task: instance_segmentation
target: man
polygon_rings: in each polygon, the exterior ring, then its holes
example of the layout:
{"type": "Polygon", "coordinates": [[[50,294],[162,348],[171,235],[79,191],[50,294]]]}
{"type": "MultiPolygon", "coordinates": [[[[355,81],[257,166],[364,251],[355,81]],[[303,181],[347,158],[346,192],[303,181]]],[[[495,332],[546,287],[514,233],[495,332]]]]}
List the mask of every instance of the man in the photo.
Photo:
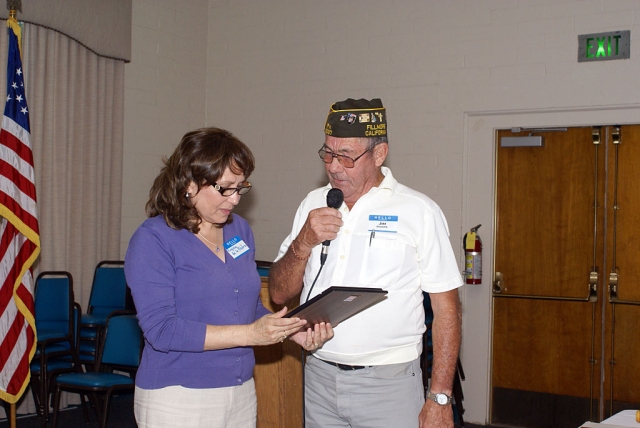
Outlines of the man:
{"type": "Polygon", "coordinates": [[[305,364],[305,411],[307,428],[342,427],[364,428],[381,427],[453,427],[453,415],[450,398],[459,349],[461,316],[457,288],[463,284],[449,240],[446,221],[439,207],[428,197],[397,182],[388,168],[382,166],[388,153],[386,112],[381,100],[347,99],[332,106],[325,125],[325,143],[319,152],[329,179],[329,185],[310,192],[298,208],[291,233],[284,241],[270,272],[269,287],[273,302],[282,303],[301,293],[301,304],[332,286],[350,286],[382,288],[388,292],[387,299],[334,326],[335,337],[313,352],[305,364]],[[434,356],[429,398],[425,401],[419,362],[425,325],[422,290],[430,293],[434,315],[433,328],[434,356]],[[342,189],[345,201],[339,209],[327,207],[326,197],[329,188],[342,189]],[[321,243],[326,240],[332,240],[322,271],[319,276],[321,243]]]}

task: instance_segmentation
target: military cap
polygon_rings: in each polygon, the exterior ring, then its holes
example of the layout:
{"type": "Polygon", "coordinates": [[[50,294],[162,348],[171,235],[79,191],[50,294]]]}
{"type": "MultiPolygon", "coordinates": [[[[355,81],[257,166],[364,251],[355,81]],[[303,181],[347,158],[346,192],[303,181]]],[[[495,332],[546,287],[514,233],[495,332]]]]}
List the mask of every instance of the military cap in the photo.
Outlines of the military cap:
{"type": "Polygon", "coordinates": [[[387,137],[387,124],[386,111],[382,104],[381,100],[377,98],[371,100],[361,99],[356,100],[350,98],[343,101],[337,102],[331,106],[325,125],[324,134],[340,138],[379,137],[387,137]]]}

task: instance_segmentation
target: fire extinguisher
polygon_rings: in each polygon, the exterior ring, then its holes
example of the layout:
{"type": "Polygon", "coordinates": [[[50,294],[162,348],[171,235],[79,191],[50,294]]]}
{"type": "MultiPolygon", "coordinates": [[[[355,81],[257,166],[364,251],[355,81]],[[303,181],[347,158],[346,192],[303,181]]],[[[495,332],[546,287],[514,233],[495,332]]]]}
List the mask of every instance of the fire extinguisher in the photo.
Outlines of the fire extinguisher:
{"type": "Polygon", "coordinates": [[[470,232],[465,233],[463,240],[463,245],[465,252],[465,280],[466,284],[481,284],[482,280],[482,241],[476,231],[482,226],[478,225],[470,229],[470,232]]]}

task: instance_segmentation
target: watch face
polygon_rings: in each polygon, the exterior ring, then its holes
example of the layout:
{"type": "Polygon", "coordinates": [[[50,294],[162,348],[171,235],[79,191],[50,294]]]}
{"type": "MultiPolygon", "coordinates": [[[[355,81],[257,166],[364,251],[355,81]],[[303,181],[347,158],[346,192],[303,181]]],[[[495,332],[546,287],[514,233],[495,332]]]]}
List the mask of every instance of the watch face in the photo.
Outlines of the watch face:
{"type": "Polygon", "coordinates": [[[447,396],[443,394],[436,394],[436,400],[438,404],[443,405],[447,404],[448,400],[447,396]]]}

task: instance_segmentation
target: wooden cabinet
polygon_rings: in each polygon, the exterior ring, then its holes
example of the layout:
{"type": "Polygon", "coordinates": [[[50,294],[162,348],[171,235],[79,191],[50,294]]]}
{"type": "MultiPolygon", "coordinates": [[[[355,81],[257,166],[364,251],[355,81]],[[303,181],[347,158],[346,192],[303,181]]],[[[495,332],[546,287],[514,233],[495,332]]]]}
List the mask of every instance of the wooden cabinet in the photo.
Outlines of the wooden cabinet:
{"type": "MultiPolygon", "coordinates": [[[[254,347],[256,362],[254,374],[258,405],[257,428],[301,428],[303,424],[303,411],[302,348],[290,340],[285,340],[284,342],[269,346],[254,347]]],[[[280,310],[282,306],[273,304],[269,298],[267,278],[263,277],[261,295],[264,306],[273,311],[280,310]]],[[[298,298],[294,298],[287,306],[290,310],[297,305],[298,298]]]]}

